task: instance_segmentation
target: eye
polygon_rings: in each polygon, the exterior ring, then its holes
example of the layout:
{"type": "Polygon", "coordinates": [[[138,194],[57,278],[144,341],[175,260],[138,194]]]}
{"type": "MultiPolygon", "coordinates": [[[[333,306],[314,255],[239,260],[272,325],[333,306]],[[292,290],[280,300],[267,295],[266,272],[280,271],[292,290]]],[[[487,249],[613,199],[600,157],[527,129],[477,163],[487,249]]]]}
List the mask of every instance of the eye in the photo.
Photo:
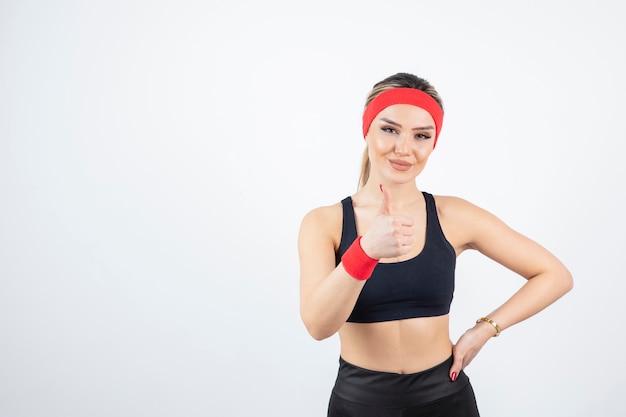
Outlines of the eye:
{"type": "Polygon", "coordinates": [[[419,133],[415,135],[415,139],[426,140],[431,138],[432,136],[426,133],[419,133]]]}
{"type": "Polygon", "coordinates": [[[381,128],[381,130],[387,133],[397,133],[396,129],[392,128],[392,127],[385,126],[381,128]]]}

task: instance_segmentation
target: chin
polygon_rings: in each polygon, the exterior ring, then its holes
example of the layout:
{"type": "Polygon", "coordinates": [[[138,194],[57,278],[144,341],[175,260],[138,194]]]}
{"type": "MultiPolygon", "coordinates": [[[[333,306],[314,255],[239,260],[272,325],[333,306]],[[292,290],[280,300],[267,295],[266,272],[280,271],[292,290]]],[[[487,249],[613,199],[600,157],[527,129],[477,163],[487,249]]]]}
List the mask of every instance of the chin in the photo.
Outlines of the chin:
{"type": "Polygon", "coordinates": [[[415,180],[418,175],[422,172],[422,169],[413,168],[413,169],[406,171],[400,171],[394,170],[388,174],[388,178],[395,182],[399,183],[403,183],[415,180]]]}

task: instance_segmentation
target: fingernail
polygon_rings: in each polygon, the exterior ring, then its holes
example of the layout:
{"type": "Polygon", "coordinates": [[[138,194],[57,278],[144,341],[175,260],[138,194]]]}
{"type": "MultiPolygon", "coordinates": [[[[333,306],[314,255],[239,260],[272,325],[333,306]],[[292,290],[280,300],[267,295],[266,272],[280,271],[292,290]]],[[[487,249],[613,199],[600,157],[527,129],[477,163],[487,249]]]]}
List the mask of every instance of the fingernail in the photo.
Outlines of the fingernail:
{"type": "Polygon", "coordinates": [[[457,373],[455,372],[454,371],[451,375],[451,381],[454,382],[456,381],[457,377],[457,373]]]}

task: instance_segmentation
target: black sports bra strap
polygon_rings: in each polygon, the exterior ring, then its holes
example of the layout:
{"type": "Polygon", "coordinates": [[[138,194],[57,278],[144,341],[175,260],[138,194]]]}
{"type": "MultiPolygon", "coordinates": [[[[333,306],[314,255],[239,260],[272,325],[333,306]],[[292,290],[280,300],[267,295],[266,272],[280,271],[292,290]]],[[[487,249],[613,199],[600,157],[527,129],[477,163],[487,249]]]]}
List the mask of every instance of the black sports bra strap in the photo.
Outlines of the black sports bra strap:
{"type": "Polygon", "coordinates": [[[422,192],[425,199],[426,204],[427,222],[427,228],[430,229],[437,223],[432,221],[437,219],[437,213],[434,198],[432,195],[426,192],[422,192]]]}
{"type": "Polygon", "coordinates": [[[443,244],[452,248],[445,235],[441,226],[437,211],[436,203],[433,195],[428,193],[424,192],[425,197],[427,206],[427,232],[428,236],[432,239],[436,239],[440,240],[443,244]]]}
{"type": "Polygon", "coordinates": [[[339,264],[341,257],[357,237],[356,221],[355,220],[351,196],[349,196],[341,201],[343,211],[342,230],[342,234],[339,247],[336,254],[336,264],[339,264]]]}

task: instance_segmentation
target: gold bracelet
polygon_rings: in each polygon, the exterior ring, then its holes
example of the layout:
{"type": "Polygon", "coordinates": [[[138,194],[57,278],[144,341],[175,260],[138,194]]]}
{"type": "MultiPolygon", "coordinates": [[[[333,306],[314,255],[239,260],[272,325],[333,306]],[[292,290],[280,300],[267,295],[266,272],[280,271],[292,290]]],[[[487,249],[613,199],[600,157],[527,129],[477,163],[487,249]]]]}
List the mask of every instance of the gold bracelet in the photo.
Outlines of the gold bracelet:
{"type": "Polygon", "coordinates": [[[500,327],[498,326],[496,322],[491,319],[487,317],[482,317],[475,321],[478,323],[483,322],[483,321],[488,323],[494,327],[496,331],[496,334],[492,337],[496,337],[500,335],[501,331],[500,327]]]}

